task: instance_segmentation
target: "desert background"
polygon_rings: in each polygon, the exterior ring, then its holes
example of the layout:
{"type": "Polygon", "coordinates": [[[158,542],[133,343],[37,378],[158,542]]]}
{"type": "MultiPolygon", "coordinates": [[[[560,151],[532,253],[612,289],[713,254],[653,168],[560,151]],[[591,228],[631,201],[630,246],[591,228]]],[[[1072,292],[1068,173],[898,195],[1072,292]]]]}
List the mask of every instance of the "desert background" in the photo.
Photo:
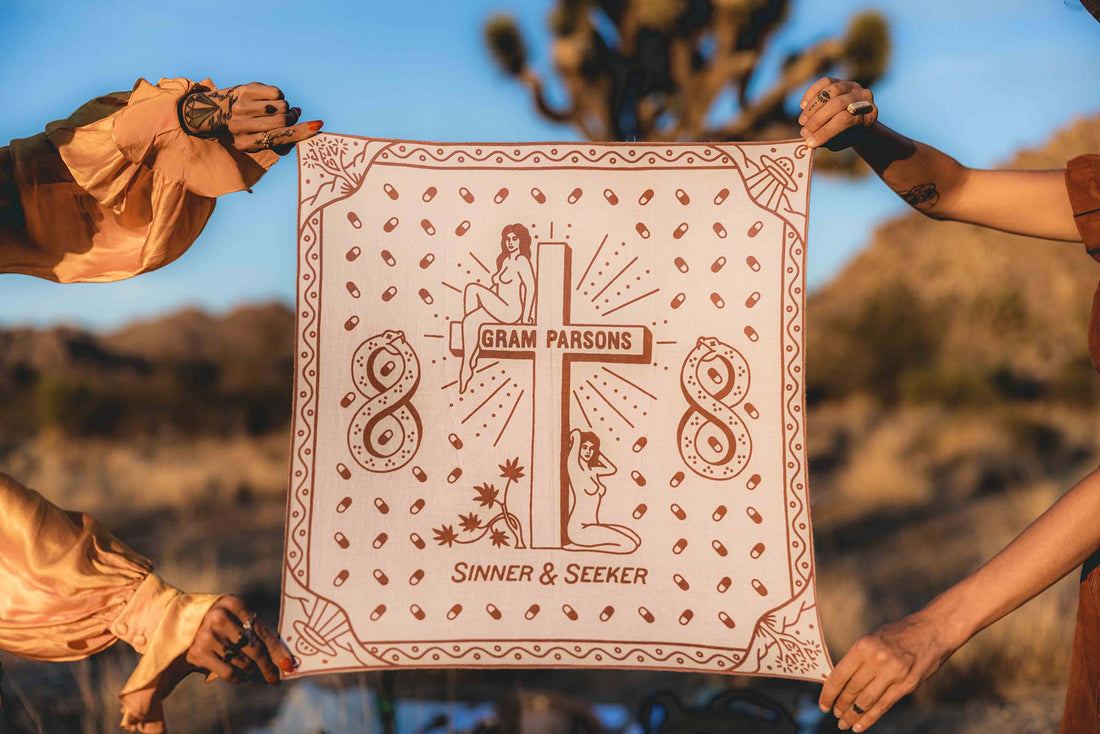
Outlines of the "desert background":
{"type": "MultiPolygon", "coordinates": [[[[512,4],[519,23],[491,14],[504,4],[480,1],[451,5],[316,3],[316,18],[289,31],[285,3],[263,16],[231,4],[215,10],[239,39],[216,53],[207,48],[215,7],[197,19],[168,4],[93,19],[17,1],[0,25],[12,40],[8,59],[0,62],[12,94],[26,100],[0,126],[2,140],[31,133],[97,93],[124,86],[156,64],[231,79],[282,79],[304,104],[340,112],[330,131],[431,139],[654,139],[658,132],[602,109],[602,128],[586,131],[578,118],[552,119],[571,94],[599,112],[605,77],[588,77],[594,35],[620,38],[604,27],[633,7],[662,39],[696,42],[681,21],[702,6],[712,19],[741,18],[738,50],[759,54],[726,96],[687,96],[675,109],[689,137],[774,138],[798,136],[790,121],[807,74],[829,71],[877,82],[876,97],[904,130],[981,163],[1013,168],[1059,168],[1077,154],[1100,151],[1100,94],[1081,57],[1057,55],[1058,37],[1031,53],[1051,22],[1100,26],[1071,0],[1046,6],[1034,28],[1018,21],[1040,14],[1038,2],[880,3],[881,16],[856,2],[756,0],[541,0],[512,4]],[[41,60],[41,49],[58,44],[85,54],[85,78],[41,60]],[[88,44],[120,29],[144,40],[105,55],[88,44]],[[399,58],[410,70],[349,74],[375,46],[394,55],[367,59],[375,71],[399,58]],[[446,57],[457,37],[485,68],[446,57]],[[295,55],[268,46],[270,37],[298,43],[295,55]],[[1064,102],[1084,89],[1097,94],[1066,112],[1064,102]],[[539,99],[531,67],[548,80],[548,99],[539,99]],[[315,67],[305,79],[298,59],[312,50],[315,67]],[[1045,115],[1043,125],[1018,124],[1017,115],[1045,115]],[[606,18],[589,28],[588,11],[606,18]],[[1002,135],[1002,148],[982,147],[1002,135]]],[[[810,284],[806,324],[808,451],[821,615],[834,661],[862,634],[917,609],[986,560],[1100,461],[1100,377],[1088,362],[1085,333],[1100,268],[1079,245],[1024,238],[908,214],[850,155],[822,156],[815,177],[809,236],[810,284]]],[[[267,620],[277,616],[289,453],[293,363],[294,163],[286,161],[248,195],[226,197],[200,242],[176,265],[118,286],[55,286],[19,276],[0,276],[0,468],[64,507],[94,514],[181,589],[237,592],[267,620]]],[[[312,678],[272,687],[207,685],[193,675],[166,701],[172,732],[258,734],[410,732],[704,731],[700,728],[643,728],[640,710],[650,698],[697,706],[726,691],[765,696],[792,717],[771,722],[749,703],[739,726],[714,722],[715,731],[834,733],[833,719],[817,712],[817,685],[700,675],[632,672],[405,671],[312,678]]],[[[940,672],[871,729],[886,734],[1056,732],[1062,707],[1077,595],[1076,572],[963,647],[940,672]]],[[[10,732],[118,732],[117,692],[137,660],[121,644],[94,659],[68,664],[39,664],[1,653],[3,704],[10,732]]],[[[698,89],[670,75],[673,90],[698,89]]]]}

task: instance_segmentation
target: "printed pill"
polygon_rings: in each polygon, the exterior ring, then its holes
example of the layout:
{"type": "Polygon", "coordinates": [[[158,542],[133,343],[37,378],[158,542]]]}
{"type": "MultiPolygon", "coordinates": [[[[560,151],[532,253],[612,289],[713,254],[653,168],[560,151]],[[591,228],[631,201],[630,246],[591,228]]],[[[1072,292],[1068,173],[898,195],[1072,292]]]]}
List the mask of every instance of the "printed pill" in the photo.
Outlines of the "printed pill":
{"type": "Polygon", "coordinates": [[[377,510],[382,514],[388,514],[390,508],[386,502],[380,497],[376,497],[373,502],[377,510]]]}
{"type": "Polygon", "coordinates": [[[355,246],[348,250],[345,257],[350,262],[351,262],[357,259],[361,253],[361,248],[355,246]]]}
{"type": "Polygon", "coordinates": [[[546,198],[542,191],[537,188],[532,188],[530,192],[531,196],[535,199],[537,203],[542,204],[546,203],[546,198]]]}
{"type": "Polygon", "coordinates": [[[647,438],[643,436],[638,438],[634,443],[632,447],[633,451],[637,453],[644,449],[647,444],[647,438]]]}
{"type": "Polygon", "coordinates": [[[562,608],[563,613],[572,621],[576,621],[579,616],[575,609],[568,604],[564,604],[562,608]]]}
{"type": "Polygon", "coordinates": [[[419,263],[419,267],[422,269],[426,269],[434,262],[435,258],[434,254],[430,253],[422,258],[419,263]]]}
{"type": "Polygon", "coordinates": [[[752,587],[759,595],[763,597],[768,595],[768,591],[765,585],[758,579],[753,579],[751,582],[752,587]]]}
{"type": "Polygon", "coordinates": [[[675,193],[676,198],[682,205],[686,205],[690,204],[691,199],[687,193],[682,189],[677,189],[675,193]]]}
{"type": "Polygon", "coordinates": [[[463,447],[463,443],[461,439],[456,433],[451,433],[448,435],[448,439],[451,445],[457,450],[461,450],[463,447]]]}
{"type": "Polygon", "coordinates": [[[646,484],[646,478],[637,470],[633,470],[631,473],[631,477],[636,484],[640,487],[644,487],[646,484]]]}
{"type": "Polygon", "coordinates": [[[494,195],[494,202],[498,204],[502,203],[506,199],[509,194],[508,188],[502,188],[494,195]]]}
{"type": "Polygon", "coordinates": [[[447,477],[447,482],[453,484],[461,477],[462,473],[462,469],[459,467],[455,467],[450,473],[447,477]]]}
{"type": "Polygon", "coordinates": [[[681,575],[681,574],[677,573],[673,575],[673,579],[676,584],[680,589],[685,591],[689,590],[690,586],[686,579],[681,575]]]}
{"type": "Polygon", "coordinates": [[[694,615],[693,610],[689,609],[685,609],[680,616],[678,621],[682,625],[687,625],[692,620],[694,615]]]}
{"type": "Polygon", "coordinates": [[[721,611],[718,615],[719,619],[726,627],[730,629],[734,629],[736,625],[735,621],[725,612],[721,611]]]}
{"type": "Polygon", "coordinates": [[[355,229],[361,229],[362,226],[362,222],[358,216],[353,212],[348,212],[347,217],[348,220],[355,229]]]}
{"type": "Polygon", "coordinates": [[[765,550],[765,545],[762,543],[758,543],[750,550],[750,558],[757,559],[761,557],[765,550]]]}
{"type": "Polygon", "coordinates": [[[350,542],[346,536],[341,532],[337,532],[334,536],[334,540],[341,549],[346,549],[350,546],[350,542]]]}
{"type": "Polygon", "coordinates": [[[754,292],[745,300],[745,306],[748,308],[752,308],[759,302],[761,298],[761,294],[758,292],[754,292]]]}
{"type": "Polygon", "coordinates": [[[351,478],[351,474],[350,470],[346,465],[342,463],[338,463],[336,467],[338,473],[343,479],[348,480],[351,478]]]}
{"type": "Polygon", "coordinates": [[[424,302],[428,305],[434,304],[434,299],[429,291],[425,287],[418,290],[418,294],[423,302],[424,302]]]}
{"type": "Polygon", "coordinates": [[[410,535],[410,539],[416,548],[423,550],[426,546],[425,542],[422,537],[418,534],[414,532],[410,535]]]}
{"type": "Polygon", "coordinates": [[[414,466],[411,471],[416,479],[421,482],[426,482],[428,478],[426,474],[423,469],[418,466],[414,466]]]}
{"type": "Polygon", "coordinates": [[[722,578],[719,582],[717,586],[717,591],[720,593],[724,593],[731,587],[732,581],[730,577],[727,576],[722,578]]]}
{"type": "Polygon", "coordinates": [[[654,616],[645,606],[639,607],[638,612],[641,617],[648,623],[652,624],[655,620],[654,616]]]}
{"type": "Polygon", "coordinates": [[[640,236],[644,239],[648,239],[650,235],[649,231],[645,224],[639,221],[636,225],[636,230],[640,236]]]}
{"type": "Polygon", "coordinates": [[[601,612],[599,616],[600,620],[604,622],[608,621],[613,615],[615,611],[614,607],[608,604],[601,612]]]}
{"type": "Polygon", "coordinates": [[[424,572],[422,569],[418,569],[410,576],[409,583],[412,585],[417,585],[424,577],[424,572]]]}
{"type": "Polygon", "coordinates": [[[723,453],[723,445],[719,439],[715,436],[711,436],[707,438],[707,442],[711,449],[717,453],[723,453]]]}
{"type": "Polygon", "coordinates": [[[387,609],[386,604],[380,604],[371,612],[370,617],[371,621],[376,621],[383,616],[387,609]]]}
{"type": "Polygon", "coordinates": [[[470,220],[463,220],[456,228],[454,233],[458,236],[463,236],[470,229],[471,225],[470,220]]]}
{"type": "Polygon", "coordinates": [[[463,608],[461,604],[455,604],[446,614],[446,618],[449,620],[453,620],[458,617],[461,612],[463,608]]]}
{"type": "Polygon", "coordinates": [[[438,193],[436,187],[430,186],[422,193],[422,200],[426,203],[431,201],[436,195],[438,193]]]}
{"type": "Polygon", "coordinates": [[[723,188],[718,192],[714,198],[714,205],[720,205],[725,201],[728,196],[730,192],[728,188],[723,188]]]}
{"type": "Polygon", "coordinates": [[[391,429],[387,429],[379,436],[378,443],[384,447],[393,437],[394,433],[391,429]]]}
{"type": "MultiPolygon", "coordinates": [[[[389,361],[384,364],[380,370],[382,377],[388,377],[391,372],[396,368],[396,363],[393,361],[389,361]]],[[[392,434],[392,430],[390,433],[392,434]]]]}
{"type": "MultiPolygon", "coordinates": [[[[387,250],[382,250],[380,253],[381,257],[386,264],[391,267],[396,266],[396,261],[392,254],[387,250]]],[[[348,288],[351,292],[354,284],[348,282],[348,288]]],[[[353,291],[353,295],[358,296],[353,291]]]]}
{"type": "Polygon", "coordinates": [[[712,541],[712,547],[719,556],[724,557],[728,555],[728,549],[718,540],[716,539],[712,541]]]}
{"type": "Polygon", "coordinates": [[[354,298],[358,298],[361,296],[361,292],[357,285],[351,281],[346,282],[346,288],[350,295],[354,298]]]}
{"type": "Polygon", "coordinates": [[[682,257],[678,257],[674,259],[674,264],[681,273],[689,273],[689,267],[686,261],[682,257]]]}
{"type": "Polygon", "coordinates": [[[674,503],[670,506],[670,510],[677,519],[682,521],[686,519],[686,512],[678,504],[674,503]]]}
{"type": "Polygon", "coordinates": [[[575,188],[570,194],[567,199],[569,204],[574,204],[579,201],[583,194],[583,190],[580,188],[575,188]]]}
{"type": "Polygon", "coordinates": [[[532,620],[537,616],[540,611],[540,606],[537,604],[532,604],[526,611],[524,615],[526,620],[532,620]]]}
{"type": "Polygon", "coordinates": [[[745,326],[744,331],[745,335],[752,341],[755,342],[759,340],[759,335],[753,327],[749,326],[745,326]]]}
{"type": "Polygon", "coordinates": [[[746,513],[753,522],[757,524],[762,524],[762,517],[758,511],[753,507],[749,506],[746,510],[746,513]]]}
{"type": "Polygon", "coordinates": [[[727,235],[727,231],[723,225],[719,222],[715,222],[713,225],[713,230],[718,237],[724,239],[727,235]]]}
{"type": "Polygon", "coordinates": [[[396,217],[392,217],[386,221],[383,226],[384,231],[388,233],[392,232],[399,224],[399,219],[396,217]]]}
{"type": "Polygon", "coordinates": [[[647,511],[647,505],[643,503],[638,505],[634,510],[632,514],[635,519],[641,519],[647,511]]]}
{"type": "Polygon", "coordinates": [[[389,579],[387,575],[380,569],[375,569],[372,574],[375,579],[379,584],[384,585],[388,585],[389,579]]]}
{"type": "Polygon", "coordinates": [[[359,316],[353,315],[347,319],[344,324],[345,330],[350,331],[354,329],[358,325],[359,321],[359,316]]]}
{"type": "Polygon", "coordinates": [[[727,509],[725,505],[719,505],[712,514],[712,519],[716,522],[721,521],[727,513],[727,509]]]}
{"type": "Polygon", "coordinates": [[[429,220],[425,218],[420,223],[423,230],[429,235],[433,235],[437,232],[434,226],[429,220]]]}
{"type": "Polygon", "coordinates": [[[763,222],[757,220],[749,229],[746,234],[751,238],[757,236],[763,227],[763,222]]]}
{"type": "Polygon", "coordinates": [[[678,309],[684,302],[686,298],[685,294],[681,292],[674,297],[670,303],[670,307],[674,309],[678,309]]]}
{"type": "Polygon", "coordinates": [[[745,403],[744,407],[745,411],[751,418],[755,419],[759,419],[759,413],[755,406],[751,403],[745,403]]]}
{"type": "Polygon", "coordinates": [[[381,297],[384,302],[389,302],[397,293],[397,288],[394,286],[390,286],[382,293],[381,297]]]}
{"type": "Polygon", "coordinates": [[[712,263],[710,268],[713,273],[718,273],[725,265],[727,261],[726,256],[720,256],[712,263]]]}
{"type": "Polygon", "coordinates": [[[710,295],[710,299],[715,306],[720,309],[724,308],[724,299],[717,292],[712,292],[710,295]]]}
{"type": "Polygon", "coordinates": [[[351,497],[344,497],[337,506],[336,509],[337,513],[343,513],[351,506],[353,501],[351,497]]]}
{"type": "Polygon", "coordinates": [[[422,498],[415,501],[410,507],[409,512],[414,515],[419,513],[425,506],[425,502],[422,498]]]}
{"type": "Polygon", "coordinates": [[[340,404],[342,408],[346,408],[350,406],[356,399],[356,394],[350,391],[341,399],[340,404]]]}
{"type": "Polygon", "coordinates": [[[674,239],[681,239],[683,236],[688,231],[689,227],[686,222],[681,222],[674,231],[673,234],[674,239]]]}
{"type": "Polygon", "coordinates": [[[652,199],[654,195],[654,191],[652,189],[648,189],[643,192],[639,198],[638,203],[641,205],[645,205],[652,199]]]}
{"type": "Polygon", "coordinates": [[[759,474],[753,474],[749,479],[746,486],[748,490],[752,491],[756,489],[760,482],[761,478],[759,474]]]}
{"type": "Polygon", "coordinates": [[[426,617],[425,613],[419,605],[414,604],[410,607],[410,611],[414,617],[418,620],[422,621],[426,617]]]}
{"type": "Polygon", "coordinates": [[[487,613],[495,620],[500,620],[502,616],[501,611],[494,604],[490,603],[486,607],[487,613]]]}
{"type": "Polygon", "coordinates": [[[465,187],[460,187],[459,192],[460,197],[468,204],[472,204],[475,200],[475,197],[469,189],[465,187]]]}
{"type": "Polygon", "coordinates": [[[674,545],[672,549],[675,554],[681,554],[686,548],[689,542],[684,538],[680,538],[674,545]]]}
{"type": "Polygon", "coordinates": [[[747,256],[746,261],[751,270],[755,272],[759,272],[761,268],[759,261],[753,256],[747,256]]]}
{"type": "Polygon", "coordinates": [[[617,205],[619,200],[616,194],[610,189],[605,189],[603,194],[607,202],[612,205],[617,205]]]}
{"type": "Polygon", "coordinates": [[[399,194],[395,188],[390,183],[385,183],[383,187],[384,191],[392,200],[396,200],[399,198],[399,194]]]}
{"type": "Polygon", "coordinates": [[[685,477],[684,473],[681,471],[679,471],[674,474],[670,480],[670,486],[674,488],[678,487],[682,482],[685,477]]]}
{"type": "Polygon", "coordinates": [[[345,569],[340,571],[336,576],[333,581],[333,586],[342,586],[349,576],[349,572],[345,569]]]}

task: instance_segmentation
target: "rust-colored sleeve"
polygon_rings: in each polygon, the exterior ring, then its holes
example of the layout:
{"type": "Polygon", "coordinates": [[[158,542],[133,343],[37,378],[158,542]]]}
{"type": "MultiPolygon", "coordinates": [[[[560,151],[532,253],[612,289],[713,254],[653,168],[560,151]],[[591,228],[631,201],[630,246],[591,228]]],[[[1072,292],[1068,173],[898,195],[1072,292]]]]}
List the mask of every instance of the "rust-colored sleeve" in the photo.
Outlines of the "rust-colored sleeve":
{"type": "MultiPolygon", "coordinates": [[[[1100,260],[1100,154],[1087,154],[1071,159],[1067,164],[1065,174],[1066,183],[1075,222],[1087,252],[1095,259],[1100,260]]],[[[1095,369],[1100,370],[1100,286],[1097,287],[1094,298],[1088,329],[1088,347],[1091,361],[1095,369]]]]}
{"type": "Polygon", "coordinates": [[[0,649],[31,659],[58,661],[81,659],[101,651],[122,639],[143,655],[120,694],[123,710],[123,725],[132,730],[149,733],[164,732],[162,700],[188,671],[180,659],[190,645],[206,613],[219,596],[184,593],[153,575],[151,563],[118,540],[95,519],[85,514],[67,512],[0,472],[0,649]]]}
{"type": "Polygon", "coordinates": [[[93,99],[67,119],[47,124],[46,131],[30,138],[13,140],[8,149],[0,149],[0,273],[22,273],[60,282],[115,281],[161,267],[179,257],[200,234],[214,208],[215,196],[250,188],[279,157],[270,150],[244,154],[221,140],[196,138],[181,130],[177,109],[182,98],[198,87],[215,88],[209,79],[197,85],[187,79],[162,79],[156,86],[139,79],[132,91],[93,99]]]}

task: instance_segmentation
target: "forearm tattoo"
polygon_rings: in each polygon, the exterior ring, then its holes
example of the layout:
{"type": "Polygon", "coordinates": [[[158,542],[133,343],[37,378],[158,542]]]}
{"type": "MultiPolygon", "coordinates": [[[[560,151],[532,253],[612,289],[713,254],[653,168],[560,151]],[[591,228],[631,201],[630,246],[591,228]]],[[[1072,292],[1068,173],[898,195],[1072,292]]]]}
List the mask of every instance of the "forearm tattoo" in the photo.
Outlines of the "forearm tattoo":
{"type": "Polygon", "coordinates": [[[185,98],[180,110],[181,119],[188,132],[201,135],[221,132],[226,130],[232,113],[232,107],[236,97],[235,88],[222,91],[200,92],[192,93],[185,98]]]}
{"type": "Polygon", "coordinates": [[[931,182],[915,185],[907,191],[895,191],[908,204],[912,207],[920,211],[927,211],[935,207],[939,199],[939,193],[934,183],[931,182]]]}

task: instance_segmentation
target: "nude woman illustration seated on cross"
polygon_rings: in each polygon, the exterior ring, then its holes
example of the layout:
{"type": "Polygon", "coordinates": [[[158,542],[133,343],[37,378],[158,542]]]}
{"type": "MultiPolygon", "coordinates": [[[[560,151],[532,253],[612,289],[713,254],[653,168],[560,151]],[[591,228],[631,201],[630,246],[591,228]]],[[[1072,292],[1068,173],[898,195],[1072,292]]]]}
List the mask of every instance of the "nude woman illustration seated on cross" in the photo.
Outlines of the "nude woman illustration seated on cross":
{"type": "Polygon", "coordinates": [[[601,521],[599,515],[602,501],[607,489],[602,480],[617,473],[617,468],[608,457],[600,452],[600,438],[594,433],[575,429],[570,432],[567,460],[567,473],[569,485],[569,498],[567,528],[569,542],[562,546],[564,550],[627,554],[632,553],[640,547],[642,540],[636,532],[626,526],[601,521]]]}
{"type": "Polygon", "coordinates": [[[534,270],[531,261],[531,234],[523,224],[507,224],[501,231],[501,250],[496,260],[496,268],[489,287],[476,282],[468,283],[464,289],[464,314],[462,322],[463,358],[459,375],[459,392],[465,392],[475,370],[480,350],[478,339],[480,326],[487,323],[534,323],[534,310],[536,283],[534,270]]]}

